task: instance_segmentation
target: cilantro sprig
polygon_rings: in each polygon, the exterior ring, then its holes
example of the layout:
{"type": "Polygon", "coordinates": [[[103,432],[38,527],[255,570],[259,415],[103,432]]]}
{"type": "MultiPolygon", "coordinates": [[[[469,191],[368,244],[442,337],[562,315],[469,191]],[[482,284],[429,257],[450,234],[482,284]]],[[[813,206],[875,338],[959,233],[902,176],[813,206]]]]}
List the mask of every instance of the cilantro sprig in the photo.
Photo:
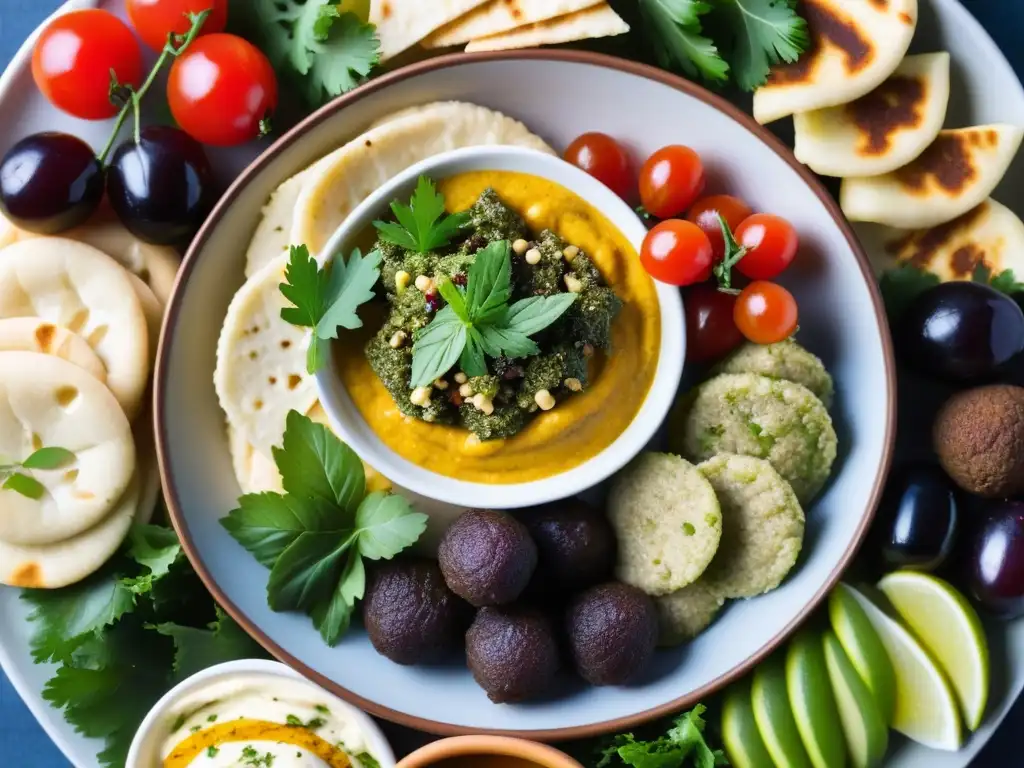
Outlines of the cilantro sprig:
{"type": "Polygon", "coordinates": [[[20,471],[21,469],[34,470],[55,470],[71,465],[76,459],[76,455],[71,451],[58,447],[44,447],[37,450],[21,462],[0,462],[0,486],[5,490],[9,490],[31,499],[38,500],[42,498],[46,491],[45,487],[35,478],[20,471]]]}
{"type": "Polygon", "coordinates": [[[710,748],[705,733],[706,723],[703,717],[707,707],[698,704],[693,710],[678,717],[665,734],[651,740],[637,740],[632,733],[617,735],[601,751],[595,768],[618,768],[623,765],[638,768],[709,768],[730,765],[722,750],[710,748]]]}
{"type": "Polygon", "coordinates": [[[417,541],[426,528],[427,516],[414,512],[404,497],[378,492],[366,494],[364,467],[354,452],[325,427],[292,410],[288,416],[283,446],[272,451],[283,480],[284,494],[264,493],[241,496],[238,507],[221,520],[223,527],[263,565],[271,569],[267,589],[268,605],[275,611],[300,611],[308,613],[326,643],[334,647],[348,628],[356,603],[363,597],[366,584],[365,560],[390,559],[417,541]]]}
{"type": "Polygon", "coordinates": [[[358,308],[375,297],[373,289],[380,276],[381,253],[375,249],[364,256],[359,248],[353,250],[347,262],[338,254],[326,268],[321,268],[304,246],[291,246],[289,262],[284,273],[286,282],[281,284],[280,290],[293,306],[281,309],[281,318],[294,326],[314,329],[307,353],[307,370],[310,375],[315,374],[327,360],[327,346],[330,340],[337,339],[339,327],[351,330],[362,327],[362,322],[357,313],[358,308]]]}
{"type": "Polygon", "coordinates": [[[511,297],[511,267],[510,246],[507,241],[496,241],[478,252],[469,271],[465,291],[447,279],[441,279],[438,288],[447,305],[438,312],[430,323],[416,333],[413,348],[411,383],[413,387],[427,386],[446,373],[457,363],[468,376],[487,375],[485,356],[519,358],[537,355],[541,350],[530,337],[548,327],[564,314],[578,297],[574,292],[546,296],[533,296],[508,305],[511,297]]]}
{"type": "Polygon", "coordinates": [[[417,253],[426,253],[448,245],[469,223],[469,214],[464,212],[445,216],[445,197],[436,191],[434,181],[421,175],[408,206],[395,201],[390,206],[398,222],[375,221],[374,226],[379,232],[381,239],[417,253]]]}
{"type": "MultiPolygon", "coordinates": [[[[880,277],[880,288],[887,315],[891,322],[897,321],[917,297],[941,283],[940,278],[935,274],[908,263],[903,263],[885,271],[880,277]]],[[[1013,270],[1006,270],[995,274],[982,262],[974,268],[971,278],[973,282],[985,284],[1009,296],[1024,293],[1024,283],[1019,282],[1013,270]]]]}

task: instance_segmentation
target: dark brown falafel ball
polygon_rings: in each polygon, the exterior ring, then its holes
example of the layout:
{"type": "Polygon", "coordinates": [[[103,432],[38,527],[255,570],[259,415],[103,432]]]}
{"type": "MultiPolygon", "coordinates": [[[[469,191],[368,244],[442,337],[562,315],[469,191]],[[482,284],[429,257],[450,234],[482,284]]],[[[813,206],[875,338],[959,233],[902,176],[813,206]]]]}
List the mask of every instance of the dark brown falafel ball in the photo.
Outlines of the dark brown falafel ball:
{"type": "Polygon", "coordinates": [[[933,428],[934,448],[945,471],[964,490],[987,498],[1000,498],[1024,493],[1024,388],[1007,385],[994,385],[969,390],[953,396],[940,410],[933,428]]]}
{"type": "Polygon", "coordinates": [[[569,499],[518,513],[519,517],[527,528],[536,544],[539,556],[537,569],[531,587],[532,592],[545,591],[574,592],[612,578],[615,553],[615,537],[609,522],[601,511],[577,499],[569,499]]]}
{"type": "Polygon", "coordinates": [[[552,623],[540,610],[521,605],[482,608],[466,634],[466,646],[468,666],[476,681],[485,691],[490,699],[497,703],[512,703],[537,698],[548,690],[560,666],[559,651],[552,623]]]}
{"type": "Polygon", "coordinates": [[[450,589],[474,606],[479,607],[507,604],[516,600],[527,586],[537,564],[537,548],[525,526],[509,514],[495,511],[472,510],[460,516],[446,531],[439,546],[438,559],[441,570],[450,589]]]}

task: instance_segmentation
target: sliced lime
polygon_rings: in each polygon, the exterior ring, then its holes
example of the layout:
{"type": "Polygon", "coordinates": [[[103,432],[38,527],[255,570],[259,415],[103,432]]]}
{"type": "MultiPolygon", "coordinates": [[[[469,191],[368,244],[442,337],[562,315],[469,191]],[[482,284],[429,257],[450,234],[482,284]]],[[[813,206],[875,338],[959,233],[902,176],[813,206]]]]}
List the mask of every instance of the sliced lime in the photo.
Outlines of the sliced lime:
{"type": "Polygon", "coordinates": [[[814,768],[806,752],[793,715],[787,691],[785,667],[781,656],[776,655],[759,666],[754,674],[751,692],[752,706],[756,723],[765,745],[777,768],[814,768]]]}
{"type": "Polygon", "coordinates": [[[826,666],[836,700],[840,720],[853,768],[874,768],[882,763],[888,746],[888,727],[873,695],[855,669],[834,632],[827,629],[822,639],[826,666]]]}
{"type": "Polygon", "coordinates": [[[843,768],[846,763],[846,749],[836,704],[827,670],[820,636],[817,632],[805,628],[794,637],[788,648],[785,665],[787,689],[795,721],[807,753],[815,768],[843,768]]]}
{"type": "Polygon", "coordinates": [[[773,768],[774,764],[760,734],[755,720],[751,698],[751,684],[748,678],[735,684],[727,691],[723,705],[721,728],[723,741],[730,763],[737,768],[773,768]]]}
{"type": "Polygon", "coordinates": [[[854,667],[875,698],[879,709],[887,724],[891,724],[896,704],[896,675],[884,645],[865,613],[851,594],[852,589],[845,584],[839,584],[829,597],[828,609],[832,627],[854,667]]]}

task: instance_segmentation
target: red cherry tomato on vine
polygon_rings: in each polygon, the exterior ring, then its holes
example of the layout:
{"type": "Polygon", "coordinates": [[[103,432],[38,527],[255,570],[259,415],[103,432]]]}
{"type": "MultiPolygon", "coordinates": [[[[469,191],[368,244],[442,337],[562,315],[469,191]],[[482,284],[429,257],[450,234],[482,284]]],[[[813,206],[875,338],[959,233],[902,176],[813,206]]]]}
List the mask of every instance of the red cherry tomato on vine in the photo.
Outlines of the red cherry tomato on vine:
{"type": "Polygon", "coordinates": [[[163,49],[171,33],[183,35],[189,31],[191,25],[187,14],[197,14],[206,10],[211,10],[200,31],[201,35],[217,33],[224,31],[227,22],[228,6],[227,0],[127,0],[128,17],[145,44],[154,50],[159,51],[163,49]]]}
{"type": "Polygon", "coordinates": [[[735,233],[737,227],[751,215],[752,211],[744,202],[735,197],[727,195],[714,195],[700,199],[690,209],[686,219],[696,224],[707,234],[712,245],[715,262],[721,261],[725,254],[725,242],[719,219],[719,214],[724,218],[731,231],[735,233]]]}
{"type": "Polygon", "coordinates": [[[706,183],[703,165],[699,155],[688,147],[680,145],[669,145],[657,151],[649,157],[642,167],[639,179],[639,187],[641,202],[645,209],[655,217],[665,219],[681,216],[690,208],[703,192],[706,183]]]}
{"type": "Polygon", "coordinates": [[[277,106],[278,92],[276,77],[268,58],[250,43],[237,36],[221,33],[199,37],[172,65],[168,82],[168,99],[173,117],[183,130],[201,143],[217,146],[232,146],[254,139],[260,134],[260,121],[272,113],[277,106]]]}
{"type": "Polygon", "coordinates": [[[119,19],[107,11],[95,9],[84,9],[63,14],[52,21],[42,32],[35,45],[32,61],[33,77],[39,89],[55,107],[81,119],[98,120],[113,117],[119,110],[109,99],[112,70],[120,83],[138,88],[142,81],[143,65],[140,47],[130,29],[119,19]]]}
{"type": "Polygon", "coordinates": [[[742,275],[755,280],[769,280],[775,278],[788,268],[795,257],[799,242],[796,231],[790,223],[780,217],[769,214],[754,214],[742,222],[735,230],[735,236],[740,246],[747,248],[747,254],[737,263],[736,268],[742,275]]]}
{"type": "Polygon", "coordinates": [[[694,286],[685,293],[684,302],[686,319],[687,341],[686,359],[690,362],[709,362],[722,358],[742,343],[744,338],[734,322],[734,310],[737,298],[735,294],[722,291],[710,284],[701,284],[694,286]]]}
{"type": "Polygon", "coordinates": [[[795,332],[798,321],[798,308],[794,298],[790,292],[778,284],[764,281],[756,281],[747,286],[737,298],[734,311],[734,318],[736,326],[749,341],[759,344],[771,344],[783,341],[795,332]]]}
{"type": "Polygon", "coordinates": [[[656,280],[678,286],[690,285],[705,281],[711,276],[713,265],[711,244],[704,232],[694,224],[685,220],[671,219],[660,223],[648,232],[641,248],[641,262],[647,272],[656,280]]]}
{"type": "Polygon", "coordinates": [[[606,185],[621,197],[627,197],[633,184],[628,155],[620,144],[612,137],[600,132],[590,132],[579,136],[567,149],[564,158],[567,162],[575,165],[606,185]]]}

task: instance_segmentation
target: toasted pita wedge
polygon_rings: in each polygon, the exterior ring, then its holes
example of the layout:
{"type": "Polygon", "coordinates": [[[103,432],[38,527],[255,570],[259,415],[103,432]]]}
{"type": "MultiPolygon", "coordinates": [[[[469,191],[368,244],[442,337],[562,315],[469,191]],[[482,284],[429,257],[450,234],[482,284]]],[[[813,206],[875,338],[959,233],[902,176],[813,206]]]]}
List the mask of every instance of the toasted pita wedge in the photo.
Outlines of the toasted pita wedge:
{"type": "Polygon", "coordinates": [[[859,177],[885,174],[907,165],[923,153],[938,136],[946,116],[950,91],[950,55],[944,52],[907,57],[892,76],[872,92],[846,105],[794,115],[795,136],[794,153],[799,160],[820,175],[839,177],[859,177]]]}
{"type": "Polygon", "coordinates": [[[423,47],[430,49],[447,47],[464,44],[472,40],[493,35],[579,11],[595,5],[595,0],[490,0],[483,5],[439,30],[422,42],[423,47]]]}
{"type": "Polygon", "coordinates": [[[507,32],[471,41],[466,47],[466,52],[492,51],[528,48],[612,36],[627,33],[630,27],[606,2],[591,8],[515,29],[507,32]]]}
{"type": "Polygon", "coordinates": [[[1019,148],[1024,134],[1024,129],[1009,125],[992,125],[965,129],[943,131],[922,155],[910,164],[892,173],[879,176],[843,180],[840,196],[841,208],[851,221],[872,222],[903,229],[930,228],[953,220],[984,202],[1003,178],[1019,148]]]}
{"type": "Polygon", "coordinates": [[[487,0],[384,0],[371,0],[370,6],[369,21],[375,25],[381,45],[381,61],[385,62],[413,46],[440,28],[484,4],[487,0]]]}
{"type": "Polygon", "coordinates": [[[808,24],[812,45],[797,62],[774,67],[767,84],[755,92],[753,105],[754,117],[759,123],[766,124],[790,115],[844,104],[858,99],[876,88],[893,73],[905,56],[916,27],[918,0],[803,0],[800,10],[808,24]]]}
{"type": "Polygon", "coordinates": [[[909,231],[873,226],[870,233],[862,233],[874,267],[879,274],[898,265],[909,264],[932,273],[944,281],[971,280],[979,266],[983,266],[994,276],[1011,269],[1019,279],[1024,276],[1024,224],[1018,215],[996,200],[988,199],[977,207],[948,223],[933,228],[909,231]]]}

